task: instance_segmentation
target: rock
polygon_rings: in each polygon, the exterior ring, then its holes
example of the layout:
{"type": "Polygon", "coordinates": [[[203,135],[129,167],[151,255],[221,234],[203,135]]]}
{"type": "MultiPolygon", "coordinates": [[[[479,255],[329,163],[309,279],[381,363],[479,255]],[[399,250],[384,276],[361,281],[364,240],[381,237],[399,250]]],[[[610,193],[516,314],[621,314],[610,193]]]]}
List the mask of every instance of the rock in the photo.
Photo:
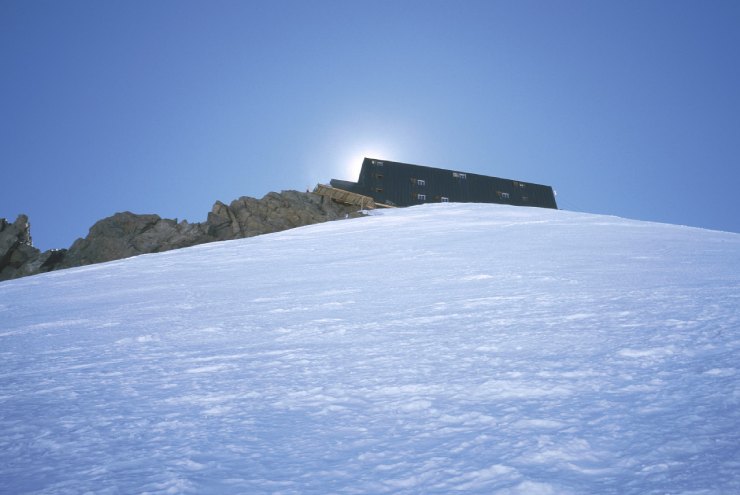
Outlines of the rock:
{"type": "Polygon", "coordinates": [[[204,230],[197,224],[192,226],[184,222],[178,224],[173,220],[163,219],[157,215],[151,214],[140,215],[129,212],[122,212],[96,222],[85,238],[76,240],[65,255],[61,265],[65,268],[115,260],[142,254],[157,252],[198,244],[208,240],[204,230]]]}
{"type": "Polygon", "coordinates": [[[166,251],[214,241],[244,238],[326,221],[358,216],[357,207],[339,204],[318,194],[284,191],[280,193],[271,192],[259,200],[248,197],[241,197],[227,205],[219,201],[215,203],[205,222],[189,224],[186,220],[179,223],[175,220],[162,218],[154,214],[117,213],[94,224],[85,238],[77,239],[68,250],[53,250],[42,253],[31,245],[30,225],[26,216],[22,215],[12,224],[0,218],[0,280],[4,280],[64,268],[74,267],[115,260],[142,254],[166,251]]]}
{"type": "Polygon", "coordinates": [[[40,251],[32,246],[32,241],[30,233],[30,226],[28,218],[25,214],[20,214],[15,221],[11,225],[5,218],[0,218],[0,280],[15,278],[26,274],[21,268],[26,264],[34,260],[40,255],[40,251]]]}
{"type": "Polygon", "coordinates": [[[229,206],[217,201],[208,217],[209,233],[218,240],[234,239],[275,232],[306,225],[353,216],[357,213],[357,207],[338,204],[327,198],[311,193],[303,193],[295,191],[284,191],[280,193],[271,192],[260,200],[248,197],[243,197],[233,201],[229,206]]]}
{"type": "Polygon", "coordinates": [[[206,222],[208,235],[216,239],[223,240],[238,237],[239,232],[238,227],[238,223],[235,218],[233,212],[226,205],[217,200],[208,216],[206,222]]]}
{"type": "Polygon", "coordinates": [[[59,268],[62,260],[67,251],[66,249],[52,249],[39,254],[27,261],[19,267],[16,273],[16,278],[51,271],[59,268]]]}

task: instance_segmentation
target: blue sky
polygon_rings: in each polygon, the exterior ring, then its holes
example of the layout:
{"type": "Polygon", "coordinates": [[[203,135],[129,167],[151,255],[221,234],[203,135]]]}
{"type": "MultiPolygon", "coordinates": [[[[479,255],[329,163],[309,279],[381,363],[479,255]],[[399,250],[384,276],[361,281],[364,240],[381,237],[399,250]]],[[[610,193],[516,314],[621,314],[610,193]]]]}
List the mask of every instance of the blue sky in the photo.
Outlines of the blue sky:
{"type": "Polygon", "coordinates": [[[96,221],[121,210],[203,222],[213,203],[287,189],[303,190],[332,178],[355,179],[363,155],[553,185],[560,208],[740,232],[736,190],[740,184],[740,2],[734,1],[364,1],[69,1],[0,0],[0,216],[12,220],[22,211],[30,216],[34,244],[42,249],[67,247],[96,221]]]}

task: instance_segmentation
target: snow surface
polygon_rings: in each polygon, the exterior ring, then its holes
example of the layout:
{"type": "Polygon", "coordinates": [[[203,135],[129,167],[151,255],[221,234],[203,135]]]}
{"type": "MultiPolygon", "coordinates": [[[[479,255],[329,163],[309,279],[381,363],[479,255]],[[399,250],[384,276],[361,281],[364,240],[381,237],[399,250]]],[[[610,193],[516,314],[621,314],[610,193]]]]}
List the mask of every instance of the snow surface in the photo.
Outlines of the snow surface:
{"type": "Polygon", "coordinates": [[[0,283],[0,492],[5,493],[73,494],[78,493],[314,493],[675,494],[740,493],[740,235],[561,211],[489,205],[442,204],[380,212],[361,219],[328,223],[255,238],[205,245],[0,283]]]}

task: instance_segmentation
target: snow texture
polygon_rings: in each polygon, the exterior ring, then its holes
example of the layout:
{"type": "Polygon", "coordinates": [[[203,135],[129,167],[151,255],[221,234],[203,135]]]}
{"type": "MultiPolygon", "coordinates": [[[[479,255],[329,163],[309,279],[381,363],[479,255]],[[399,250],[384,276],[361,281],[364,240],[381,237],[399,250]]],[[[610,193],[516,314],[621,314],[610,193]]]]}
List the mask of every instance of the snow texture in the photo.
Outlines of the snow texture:
{"type": "Polygon", "coordinates": [[[0,492],[17,494],[136,493],[415,494],[717,494],[740,493],[740,235],[571,212],[490,205],[442,204],[378,212],[368,217],[45,274],[0,284],[0,492]]]}

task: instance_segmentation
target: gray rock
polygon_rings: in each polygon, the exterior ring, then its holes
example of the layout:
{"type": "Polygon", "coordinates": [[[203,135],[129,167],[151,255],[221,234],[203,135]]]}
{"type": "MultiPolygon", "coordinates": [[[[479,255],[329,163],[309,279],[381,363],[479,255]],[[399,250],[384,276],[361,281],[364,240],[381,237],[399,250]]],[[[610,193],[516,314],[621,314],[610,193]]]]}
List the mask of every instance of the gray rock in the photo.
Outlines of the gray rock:
{"type": "Polygon", "coordinates": [[[47,272],[60,268],[60,265],[67,251],[66,249],[52,249],[39,254],[29,259],[18,268],[16,273],[15,278],[47,272]]]}
{"type": "Polygon", "coordinates": [[[153,253],[197,244],[208,241],[204,231],[197,223],[193,227],[185,222],[178,224],[173,220],[165,219],[153,214],[140,215],[129,212],[122,212],[96,222],[86,237],[76,240],[65,255],[60,267],[67,268],[115,260],[147,253],[153,253]]]}
{"type": "Polygon", "coordinates": [[[31,245],[30,225],[26,216],[22,215],[12,224],[0,218],[0,280],[4,280],[64,268],[68,268],[115,260],[142,254],[160,252],[216,241],[249,237],[327,221],[359,216],[356,206],[343,205],[319,195],[294,191],[284,191],[280,193],[271,192],[261,199],[242,197],[227,205],[219,201],[215,203],[205,222],[191,223],[162,218],[154,214],[117,213],[94,224],[85,238],[77,239],[68,250],[53,250],[42,253],[31,245]]]}
{"type": "Polygon", "coordinates": [[[0,280],[20,277],[26,274],[22,267],[28,263],[33,261],[40,255],[40,251],[32,246],[32,241],[30,233],[30,226],[28,218],[25,214],[20,214],[15,221],[11,225],[5,218],[0,218],[0,280]]]}
{"type": "Polygon", "coordinates": [[[229,206],[217,201],[208,217],[209,233],[218,240],[241,238],[284,230],[306,225],[344,218],[357,215],[357,207],[338,204],[325,197],[310,193],[303,193],[295,191],[284,191],[280,193],[271,192],[260,200],[248,197],[243,197],[233,201],[229,206]]]}

